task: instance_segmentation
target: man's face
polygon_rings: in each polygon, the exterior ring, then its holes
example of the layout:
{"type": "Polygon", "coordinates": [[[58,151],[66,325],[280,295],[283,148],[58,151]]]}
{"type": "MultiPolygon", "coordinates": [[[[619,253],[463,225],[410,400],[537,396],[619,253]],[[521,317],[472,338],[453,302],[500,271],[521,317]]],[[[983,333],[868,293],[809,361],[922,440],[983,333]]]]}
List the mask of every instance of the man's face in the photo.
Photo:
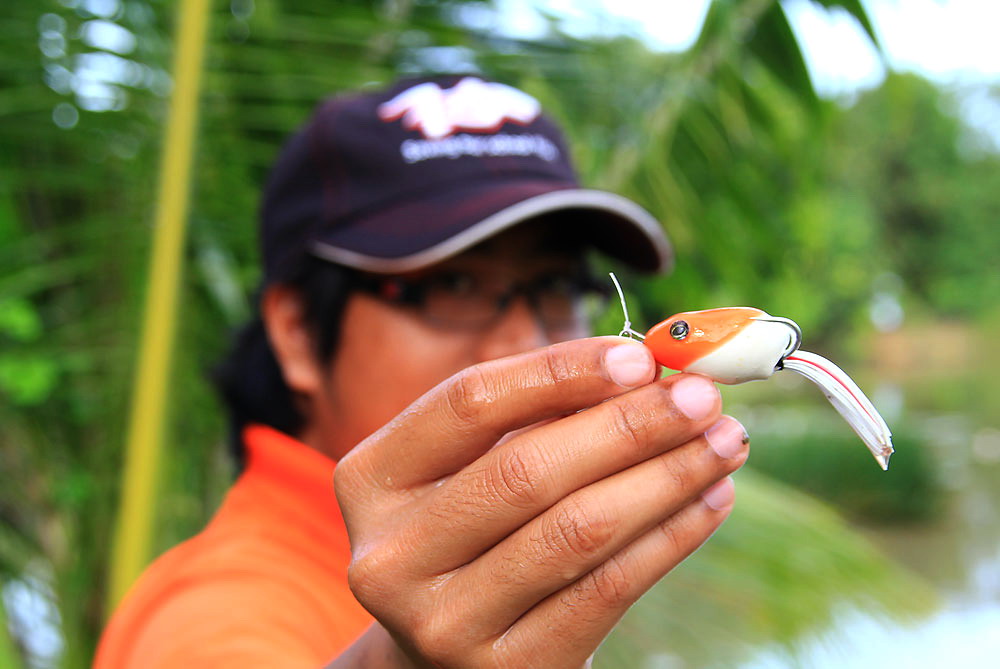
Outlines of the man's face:
{"type": "MultiPolygon", "coordinates": [[[[586,324],[577,320],[572,327],[545,327],[524,296],[519,294],[494,318],[479,327],[463,324],[471,310],[455,309],[454,320],[433,318],[428,308],[395,303],[364,293],[354,293],[349,300],[343,317],[339,347],[324,375],[322,389],[309,400],[309,421],[302,439],[339,460],[352,447],[393,418],[427,390],[468,366],[589,334],[586,324]]],[[[418,283],[462,276],[491,295],[501,295],[509,286],[530,284],[544,278],[578,276],[583,266],[581,255],[555,248],[549,235],[538,227],[521,226],[440,264],[416,274],[402,277],[418,283]]]]}

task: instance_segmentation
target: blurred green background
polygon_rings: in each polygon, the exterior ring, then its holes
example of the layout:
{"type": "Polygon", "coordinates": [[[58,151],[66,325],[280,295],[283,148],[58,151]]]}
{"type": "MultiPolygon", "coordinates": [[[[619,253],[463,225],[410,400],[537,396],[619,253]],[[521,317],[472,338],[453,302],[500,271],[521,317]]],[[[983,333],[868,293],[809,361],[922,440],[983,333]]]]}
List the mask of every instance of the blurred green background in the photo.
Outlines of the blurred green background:
{"type": "MultiPolygon", "coordinates": [[[[995,140],[960,119],[955,91],[912,74],[890,73],[877,88],[837,101],[816,95],[785,9],[770,0],[712,1],[696,42],[680,53],[653,50],[610,14],[596,14],[597,34],[568,34],[557,12],[543,13],[544,33],[527,40],[500,29],[502,3],[485,0],[220,0],[212,3],[196,145],[163,461],[152,509],[155,554],[198,531],[212,514],[234,473],[223,448],[225,424],[206,377],[232,332],[248,315],[257,278],[256,221],[258,190],[282,140],[323,96],[415,73],[477,71],[522,87],[565,125],[585,182],[630,196],[661,218],[677,249],[677,269],[667,280],[623,276],[635,327],[643,329],[676,311],[746,303],[796,320],[805,331],[805,347],[838,361],[868,391],[896,434],[897,454],[885,474],[814,388],[781,375],[769,382],[724,389],[728,411],[746,423],[755,442],[749,467],[737,475],[738,509],[716,537],[636,606],[598,654],[598,667],[869,666],[838,661],[883,643],[887,654],[938,634],[940,644],[962,646],[970,633],[1000,629],[1000,381],[996,333],[1000,324],[1000,157],[995,140]]],[[[161,0],[6,0],[0,16],[0,638],[0,667],[87,667],[106,615],[107,581],[151,243],[158,168],[169,99],[177,4],[161,0]]],[[[820,5],[840,8],[878,43],[864,8],[857,0],[823,0],[820,5]]],[[[599,333],[617,332],[622,320],[616,306],[597,323],[599,333]]]]}

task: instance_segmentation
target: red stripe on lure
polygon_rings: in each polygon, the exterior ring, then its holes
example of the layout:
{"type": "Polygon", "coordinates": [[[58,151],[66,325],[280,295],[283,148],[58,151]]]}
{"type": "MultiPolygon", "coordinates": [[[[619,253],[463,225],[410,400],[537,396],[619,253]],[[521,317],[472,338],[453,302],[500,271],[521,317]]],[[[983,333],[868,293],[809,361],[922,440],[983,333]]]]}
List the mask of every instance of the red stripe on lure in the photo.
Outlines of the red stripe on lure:
{"type": "Polygon", "coordinates": [[[644,336],[632,329],[620,285],[612,273],[625,315],[625,324],[619,335],[639,339],[648,347],[659,364],[674,370],[702,374],[722,383],[733,384],[768,378],[775,372],[785,369],[797,372],[816,384],[832,404],[864,442],[882,468],[886,469],[893,450],[889,428],[870,401],[845,372],[825,358],[799,349],[802,334],[797,324],[786,318],[774,317],[759,309],[747,307],[733,307],[678,313],[655,325],[644,336]]]}

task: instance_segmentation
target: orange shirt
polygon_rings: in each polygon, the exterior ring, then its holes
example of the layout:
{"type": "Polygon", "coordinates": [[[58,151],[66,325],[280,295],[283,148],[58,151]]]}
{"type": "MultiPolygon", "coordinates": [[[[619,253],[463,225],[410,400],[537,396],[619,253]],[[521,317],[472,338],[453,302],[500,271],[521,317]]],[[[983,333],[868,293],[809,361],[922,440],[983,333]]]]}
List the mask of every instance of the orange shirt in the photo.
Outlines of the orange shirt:
{"type": "Polygon", "coordinates": [[[334,461],[279,431],[259,425],[246,428],[247,466],[212,521],[200,534],[160,556],[131,589],[104,632],[95,661],[95,669],[155,668],[315,668],[324,666],[365,630],[372,620],[349,591],[346,576],[350,555],[348,537],[333,491],[334,461]]]}

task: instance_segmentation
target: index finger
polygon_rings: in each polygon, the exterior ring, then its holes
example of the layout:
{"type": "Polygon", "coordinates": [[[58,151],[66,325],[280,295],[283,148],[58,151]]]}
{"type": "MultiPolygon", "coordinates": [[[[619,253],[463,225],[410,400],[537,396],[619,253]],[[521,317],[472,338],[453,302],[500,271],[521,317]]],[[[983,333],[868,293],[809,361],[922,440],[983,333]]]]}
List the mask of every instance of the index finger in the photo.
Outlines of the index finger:
{"type": "Polygon", "coordinates": [[[570,341],[472,366],[444,381],[424,395],[393,420],[353,449],[338,465],[338,470],[348,468],[371,484],[398,490],[438,479],[453,473],[477,459],[507,433],[543,420],[575,412],[654,380],[657,367],[647,348],[641,344],[619,337],[600,337],[570,341]]]}

